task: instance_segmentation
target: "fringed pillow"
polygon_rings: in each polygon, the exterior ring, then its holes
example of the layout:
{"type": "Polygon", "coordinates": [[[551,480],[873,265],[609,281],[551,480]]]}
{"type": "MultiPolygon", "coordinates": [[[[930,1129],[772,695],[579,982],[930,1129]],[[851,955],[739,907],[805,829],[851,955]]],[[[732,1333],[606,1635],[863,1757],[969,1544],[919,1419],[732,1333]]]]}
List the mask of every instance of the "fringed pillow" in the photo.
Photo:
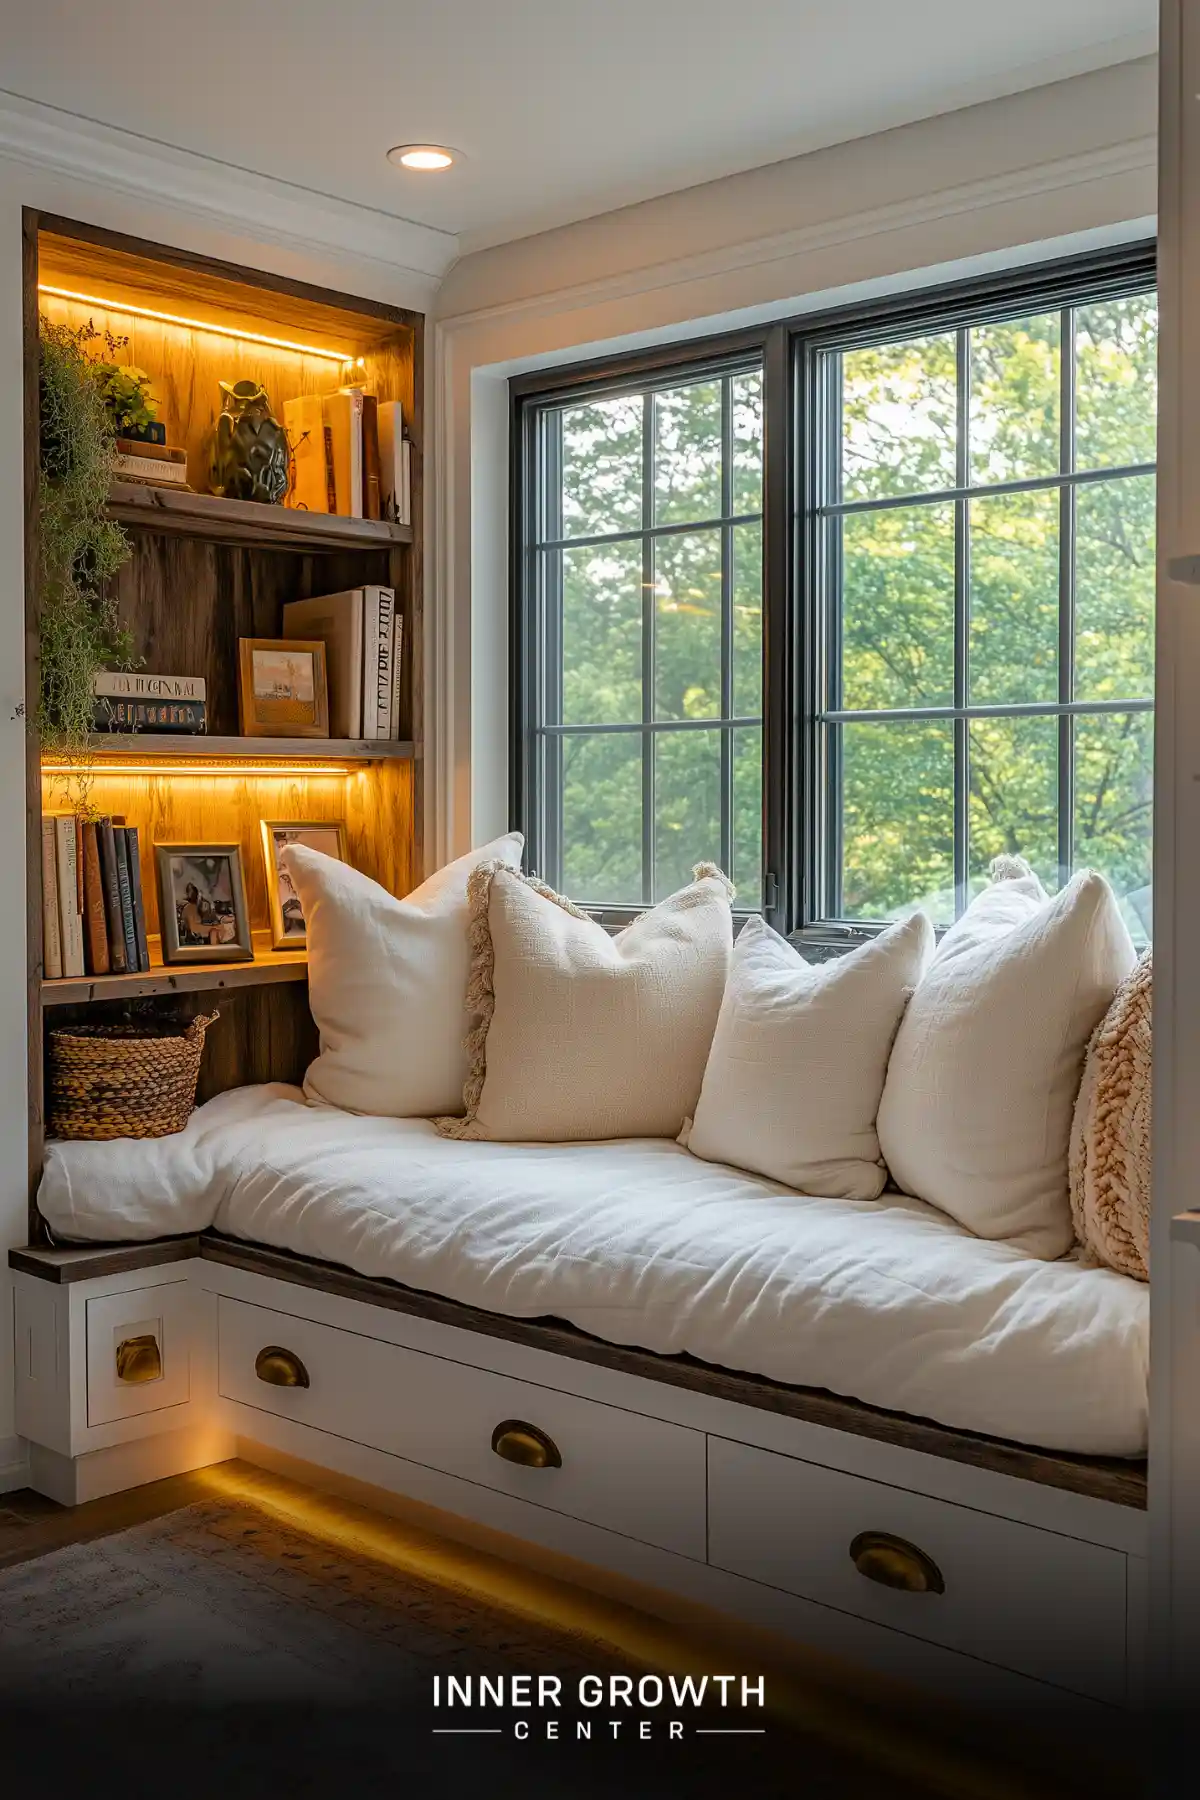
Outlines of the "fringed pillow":
{"type": "Polygon", "coordinates": [[[472,962],[466,1004],[478,1021],[467,1040],[470,1069],[464,1092],[465,1118],[437,1120],[442,1135],[502,1141],[554,1142],[632,1137],[676,1137],[697,1103],[723,993],[732,946],[731,883],[711,864],[700,864],[691,883],[614,935],[544,885],[497,860],[477,867],[468,884],[472,962]]]}
{"type": "Polygon", "coordinates": [[[1075,1230],[1080,1243],[1106,1266],[1140,1280],[1148,1280],[1151,1165],[1152,956],[1148,951],[1120,988],[1090,1041],[1072,1127],[1069,1168],[1071,1204],[1075,1230]]]}

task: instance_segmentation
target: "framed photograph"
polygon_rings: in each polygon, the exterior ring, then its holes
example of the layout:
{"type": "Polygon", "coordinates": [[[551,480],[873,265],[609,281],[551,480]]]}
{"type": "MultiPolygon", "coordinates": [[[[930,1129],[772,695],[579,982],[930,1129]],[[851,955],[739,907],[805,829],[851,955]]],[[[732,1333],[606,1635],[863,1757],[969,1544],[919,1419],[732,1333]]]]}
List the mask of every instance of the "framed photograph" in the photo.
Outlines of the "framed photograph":
{"type": "Polygon", "coordinates": [[[154,844],[157,870],[162,954],[164,964],[197,962],[253,960],[253,946],[239,845],[235,844],[154,844]]]}
{"type": "Polygon", "coordinates": [[[325,645],[321,641],[252,639],[239,639],[239,704],[241,735],[248,737],[264,736],[329,738],[329,724],[325,645]]]}
{"type": "Polygon", "coordinates": [[[345,826],[340,822],[266,821],[260,821],[274,950],[300,949],[307,946],[307,934],[298,896],[289,876],[279,865],[279,854],[287,845],[300,844],[345,862],[347,858],[345,826]]]}

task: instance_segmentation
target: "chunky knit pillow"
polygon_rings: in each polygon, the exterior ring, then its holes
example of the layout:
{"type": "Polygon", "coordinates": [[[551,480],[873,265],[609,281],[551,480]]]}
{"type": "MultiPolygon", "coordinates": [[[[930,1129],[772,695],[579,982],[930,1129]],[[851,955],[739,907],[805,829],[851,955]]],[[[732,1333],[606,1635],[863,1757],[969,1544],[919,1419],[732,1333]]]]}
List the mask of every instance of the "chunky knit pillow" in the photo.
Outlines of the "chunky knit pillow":
{"type": "Polygon", "coordinates": [[[1152,960],[1149,951],[1120,987],[1090,1041],[1072,1127],[1069,1162],[1071,1207],[1077,1238],[1097,1259],[1109,1267],[1143,1281],[1148,1279],[1151,1160],[1151,1050],[1152,960]]]}

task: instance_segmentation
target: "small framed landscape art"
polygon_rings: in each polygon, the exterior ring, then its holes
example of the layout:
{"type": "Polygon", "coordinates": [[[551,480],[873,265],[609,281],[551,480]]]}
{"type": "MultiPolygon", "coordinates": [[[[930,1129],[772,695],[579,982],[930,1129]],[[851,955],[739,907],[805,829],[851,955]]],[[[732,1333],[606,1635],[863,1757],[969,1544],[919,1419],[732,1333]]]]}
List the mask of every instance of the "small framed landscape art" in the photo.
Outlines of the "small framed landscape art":
{"type": "Polygon", "coordinates": [[[219,961],[252,961],[253,946],[239,844],[154,844],[158,882],[162,959],[164,964],[219,961]]]}
{"type": "Polygon", "coordinates": [[[325,644],[319,641],[244,638],[239,640],[239,706],[241,735],[249,737],[329,738],[329,724],[325,644]]]}
{"type": "Polygon", "coordinates": [[[279,864],[279,854],[287,845],[300,844],[344,862],[347,858],[345,827],[341,822],[263,821],[261,830],[274,950],[303,949],[307,943],[306,927],[296,890],[286,871],[279,864]]]}

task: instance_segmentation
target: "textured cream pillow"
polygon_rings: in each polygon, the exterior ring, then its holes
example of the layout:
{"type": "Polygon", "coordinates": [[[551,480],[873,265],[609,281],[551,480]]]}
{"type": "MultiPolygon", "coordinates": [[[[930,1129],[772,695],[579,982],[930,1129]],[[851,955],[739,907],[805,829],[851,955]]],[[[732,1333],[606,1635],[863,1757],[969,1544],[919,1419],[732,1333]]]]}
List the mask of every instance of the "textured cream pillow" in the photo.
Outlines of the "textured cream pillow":
{"type": "Polygon", "coordinates": [[[862,1200],[877,1199],[887,1179],[875,1126],[892,1044],[906,1005],[933,948],[933,929],[926,915],[917,913],[847,955],[813,966],[760,918],[749,919],[738,938],[693,1124],[681,1139],[696,1156],[749,1169],[807,1194],[862,1200]]]}
{"type": "Polygon", "coordinates": [[[1031,1255],[1052,1259],[1064,1254],[1074,1242],[1067,1175],[1068,1142],[1087,1041],[1135,962],[1135,952],[1111,889],[1099,874],[1083,871],[1049,900],[1034,875],[999,880],[981,894],[945,936],[907,1009],[893,1048],[877,1122],[883,1155],[898,1186],[944,1211],[982,1238],[1007,1239],[1031,1255]]]}
{"type": "Polygon", "coordinates": [[[1103,1264],[1145,1282],[1149,1277],[1151,1164],[1152,961],[1148,952],[1119,990],[1090,1042],[1073,1122],[1069,1166],[1072,1214],[1078,1240],[1103,1264]]]}
{"type": "Polygon", "coordinates": [[[537,881],[493,861],[479,866],[469,881],[473,959],[467,1004],[480,1020],[468,1038],[472,1068],[464,1091],[466,1118],[437,1121],[444,1135],[511,1141],[556,1141],[677,1136],[697,1101],[726,978],[732,941],[731,884],[711,865],[699,865],[695,881],[614,935],[537,881]]]}
{"type": "Polygon", "coordinates": [[[279,858],[296,887],[307,929],[310,1007],[320,1032],[320,1054],[305,1073],[304,1090],[308,1099],[358,1113],[402,1117],[423,1117],[460,1108],[468,1064],[463,1042],[463,1014],[469,969],[467,883],[480,861],[519,863],[524,838],[512,832],[442,868],[402,901],[352,867],[304,846],[288,846],[279,858]]]}

